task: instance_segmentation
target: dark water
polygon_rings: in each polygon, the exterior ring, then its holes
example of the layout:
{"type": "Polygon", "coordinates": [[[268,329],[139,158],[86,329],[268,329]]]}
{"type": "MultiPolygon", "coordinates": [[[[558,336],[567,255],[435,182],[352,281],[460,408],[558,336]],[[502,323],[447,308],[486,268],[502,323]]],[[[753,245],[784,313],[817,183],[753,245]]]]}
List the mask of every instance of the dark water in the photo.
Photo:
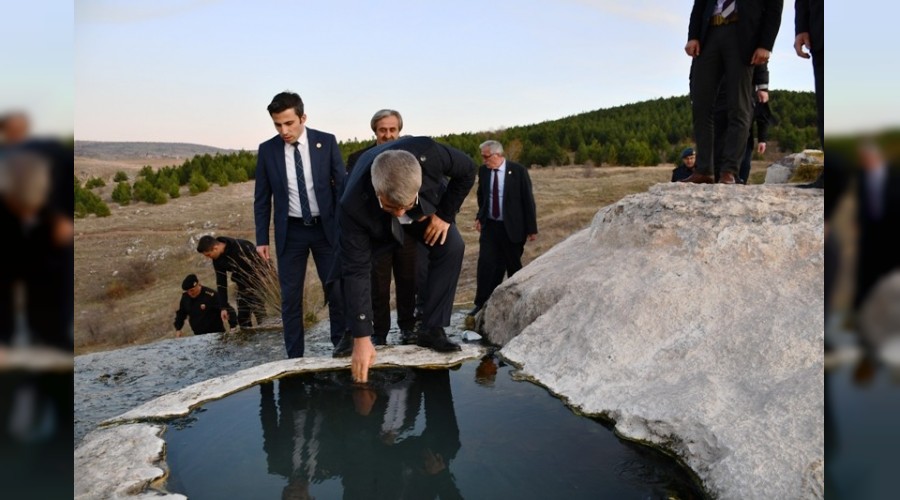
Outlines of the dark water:
{"type": "Polygon", "coordinates": [[[895,499],[900,497],[900,397],[900,371],[896,368],[891,369],[881,363],[864,360],[858,363],[852,363],[825,372],[825,477],[826,499],[895,499]]]}
{"type": "Polygon", "coordinates": [[[646,447],[618,439],[605,424],[575,415],[562,402],[532,383],[513,380],[510,367],[491,359],[466,363],[454,370],[396,369],[372,371],[370,389],[353,388],[347,371],[308,374],[271,381],[208,404],[168,428],[165,436],[171,473],[168,490],[184,494],[191,499],[349,498],[594,499],[706,498],[689,472],[667,456],[646,447]]]}

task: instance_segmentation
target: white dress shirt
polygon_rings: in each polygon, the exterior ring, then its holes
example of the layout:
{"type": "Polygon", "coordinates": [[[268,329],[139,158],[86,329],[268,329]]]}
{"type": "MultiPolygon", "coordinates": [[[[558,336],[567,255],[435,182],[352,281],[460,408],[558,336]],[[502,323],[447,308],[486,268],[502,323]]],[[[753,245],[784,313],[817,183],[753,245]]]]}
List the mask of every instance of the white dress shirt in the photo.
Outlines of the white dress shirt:
{"type": "MultiPolygon", "coordinates": [[[[284,147],[286,170],[286,176],[288,183],[289,216],[300,218],[302,214],[299,196],[294,156],[294,145],[286,143],[284,147]]],[[[298,149],[302,158],[304,176],[311,214],[312,217],[320,216],[320,213],[314,190],[314,184],[309,149],[308,137],[305,126],[304,130],[298,139],[298,149]]]]}

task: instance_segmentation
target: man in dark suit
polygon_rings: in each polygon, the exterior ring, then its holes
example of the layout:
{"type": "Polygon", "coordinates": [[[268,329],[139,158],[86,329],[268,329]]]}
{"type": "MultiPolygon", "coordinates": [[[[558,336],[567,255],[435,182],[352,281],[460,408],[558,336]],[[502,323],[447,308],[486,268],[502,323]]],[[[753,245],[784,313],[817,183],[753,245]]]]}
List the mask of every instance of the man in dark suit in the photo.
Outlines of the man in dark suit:
{"type": "MultiPolygon", "coordinates": [[[[301,96],[290,92],[283,92],[276,95],[267,108],[278,134],[259,146],[255,182],[254,211],[258,252],[266,261],[271,258],[269,234],[270,220],[274,219],[274,230],[282,308],[282,318],[287,355],[292,359],[304,355],[303,292],[309,253],[313,255],[320,281],[325,284],[328,270],[333,266],[336,244],[336,206],[347,175],[335,136],[305,127],[306,117],[301,96]]],[[[346,327],[341,295],[336,287],[325,288],[325,298],[328,304],[332,344],[337,345],[346,327]]]]}
{"type": "MultiPolygon", "coordinates": [[[[408,238],[391,252],[383,254],[373,263],[372,274],[372,293],[374,332],[372,338],[374,345],[385,345],[388,332],[390,328],[390,293],[392,274],[395,283],[396,297],[397,323],[400,330],[401,343],[406,344],[415,343],[415,335],[413,331],[415,324],[416,290],[416,263],[418,242],[412,238],[408,238]]],[[[348,155],[347,170],[349,176],[359,158],[367,151],[379,145],[396,140],[403,126],[402,116],[397,110],[383,109],[376,112],[369,123],[376,137],[376,143],[348,155]]]]}
{"type": "MultiPolygon", "coordinates": [[[[798,56],[807,59],[812,58],[817,109],[817,129],[822,149],[824,150],[824,15],[823,0],[795,0],[795,37],[794,48],[798,56]]],[[[834,170],[827,162],[821,173],[813,183],[800,185],[805,188],[824,188],[825,170],[834,170]]],[[[842,172],[838,172],[833,175],[841,176],[842,172]]]]}
{"type": "Polygon", "coordinates": [[[237,315],[230,305],[226,305],[229,314],[227,319],[224,323],[219,312],[221,307],[215,290],[202,286],[196,274],[190,274],[182,281],[182,296],[175,314],[174,327],[176,331],[176,337],[181,337],[184,324],[187,319],[194,335],[198,335],[217,332],[226,332],[237,325],[237,315]]]}
{"type": "Polygon", "coordinates": [[[471,315],[477,314],[506,274],[509,278],[522,267],[521,259],[526,241],[534,241],[537,236],[536,210],[531,181],[527,171],[523,166],[506,160],[502,144],[493,140],[487,140],[480,145],[481,156],[484,162],[478,172],[479,185],[477,195],[478,211],[474,228],[480,232],[479,243],[479,256],[477,268],[477,290],[471,315]]]}
{"type": "Polygon", "coordinates": [[[389,252],[409,237],[426,244],[428,259],[428,274],[424,289],[425,299],[422,324],[417,332],[417,345],[444,352],[459,350],[459,346],[447,340],[443,327],[449,324],[465,246],[455,223],[455,217],[475,181],[475,165],[467,155],[456,149],[440,144],[428,137],[402,137],[397,140],[376,147],[364,154],[354,168],[340,202],[338,264],[331,277],[339,278],[343,287],[349,330],[336,351],[352,352],[351,368],[354,379],[360,382],[367,381],[368,367],[375,361],[375,350],[370,338],[373,332],[371,290],[371,269],[373,261],[383,252],[389,252]]]}
{"type": "Polygon", "coordinates": [[[864,139],[858,147],[860,169],[856,182],[858,239],[857,262],[854,308],[858,311],[865,303],[873,289],[881,279],[894,270],[900,268],[900,247],[894,232],[900,225],[900,171],[888,164],[879,146],[872,139],[864,139]]]}
{"type": "Polygon", "coordinates": [[[692,102],[693,126],[698,153],[697,166],[694,173],[682,182],[735,184],[738,178],[738,169],[744,152],[752,115],[752,78],[753,66],[768,62],[780,25],[784,0],[695,0],[690,19],[688,37],[685,52],[693,58],[690,76],[690,94],[692,102]],[[728,107],[728,127],[726,131],[720,178],[716,181],[713,170],[714,132],[713,117],[717,88],[723,76],[728,83],[725,90],[728,107]]]}

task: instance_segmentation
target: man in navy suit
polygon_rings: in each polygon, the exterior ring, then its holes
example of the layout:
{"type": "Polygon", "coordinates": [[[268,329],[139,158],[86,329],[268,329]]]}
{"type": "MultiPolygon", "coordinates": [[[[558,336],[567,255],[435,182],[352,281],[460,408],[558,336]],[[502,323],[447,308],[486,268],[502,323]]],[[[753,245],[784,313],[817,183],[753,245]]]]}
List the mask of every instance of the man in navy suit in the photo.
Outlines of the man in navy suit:
{"type": "Polygon", "coordinates": [[[780,26],[784,0],[695,0],[690,17],[688,36],[685,52],[693,58],[690,73],[690,94],[692,103],[693,127],[698,152],[697,165],[693,174],[681,182],[734,184],[739,180],[738,171],[745,149],[753,111],[753,94],[752,81],[753,67],[768,62],[780,26]],[[727,84],[724,90],[728,108],[728,124],[724,139],[722,165],[715,165],[721,172],[717,181],[714,175],[713,155],[714,147],[714,107],[719,83],[724,77],[727,84]]]}
{"type": "Polygon", "coordinates": [[[485,164],[479,168],[478,209],[475,227],[480,233],[479,242],[479,256],[477,268],[477,286],[474,307],[470,315],[478,313],[495,289],[502,281],[505,273],[509,278],[522,267],[521,259],[526,241],[534,241],[537,235],[536,210],[531,181],[527,171],[523,166],[506,160],[502,144],[492,139],[480,144],[481,156],[485,164]]]}
{"type": "MultiPolygon", "coordinates": [[[[302,357],[304,353],[303,294],[308,258],[312,253],[320,280],[324,285],[328,270],[332,268],[337,241],[335,212],[346,176],[346,170],[334,135],[305,127],[306,118],[303,102],[297,93],[283,92],[276,95],[267,108],[278,134],[259,146],[255,182],[254,212],[258,253],[267,261],[271,258],[269,233],[270,221],[274,219],[274,230],[281,298],[285,346],[289,358],[302,357]]],[[[337,345],[345,329],[343,302],[338,287],[323,287],[328,305],[332,344],[337,345]]]]}
{"type": "Polygon", "coordinates": [[[373,263],[382,253],[391,251],[408,237],[424,243],[428,257],[428,271],[424,289],[425,299],[422,323],[417,332],[417,345],[441,352],[457,351],[460,347],[448,340],[443,328],[449,324],[465,246],[454,219],[474,183],[476,172],[474,162],[465,153],[425,137],[411,137],[407,136],[375,147],[361,156],[348,180],[340,202],[339,219],[339,260],[332,276],[340,279],[344,293],[348,322],[348,334],[334,351],[352,352],[351,369],[355,381],[366,382],[369,367],[375,360],[375,350],[370,338],[373,333],[373,313],[371,289],[371,270],[373,263]]]}

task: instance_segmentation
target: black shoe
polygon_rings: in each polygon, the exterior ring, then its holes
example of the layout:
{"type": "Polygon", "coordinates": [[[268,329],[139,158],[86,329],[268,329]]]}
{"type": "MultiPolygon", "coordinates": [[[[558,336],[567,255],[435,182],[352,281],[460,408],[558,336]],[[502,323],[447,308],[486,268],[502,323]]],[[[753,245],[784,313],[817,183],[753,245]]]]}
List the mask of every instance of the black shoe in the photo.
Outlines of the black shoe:
{"type": "Polygon", "coordinates": [[[371,340],[373,344],[374,345],[379,346],[387,345],[386,339],[386,335],[372,335],[371,340]]]}
{"type": "Polygon", "coordinates": [[[482,305],[475,305],[475,307],[467,314],[470,316],[474,316],[482,309],[482,305]]]}
{"type": "Polygon", "coordinates": [[[353,338],[348,331],[342,337],[340,341],[333,351],[332,358],[338,358],[348,357],[352,355],[353,342],[353,338]]]}
{"type": "Polygon", "coordinates": [[[429,348],[438,352],[454,352],[462,350],[459,345],[452,342],[447,338],[443,328],[439,327],[435,327],[426,332],[420,331],[415,345],[422,347],[429,348]]]}
{"type": "Polygon", "coordinates": [[[416,344],[417,340],[417,335],[415,331],[406,329],[400,329],[400,345],[411,345],[416,344]]]}

